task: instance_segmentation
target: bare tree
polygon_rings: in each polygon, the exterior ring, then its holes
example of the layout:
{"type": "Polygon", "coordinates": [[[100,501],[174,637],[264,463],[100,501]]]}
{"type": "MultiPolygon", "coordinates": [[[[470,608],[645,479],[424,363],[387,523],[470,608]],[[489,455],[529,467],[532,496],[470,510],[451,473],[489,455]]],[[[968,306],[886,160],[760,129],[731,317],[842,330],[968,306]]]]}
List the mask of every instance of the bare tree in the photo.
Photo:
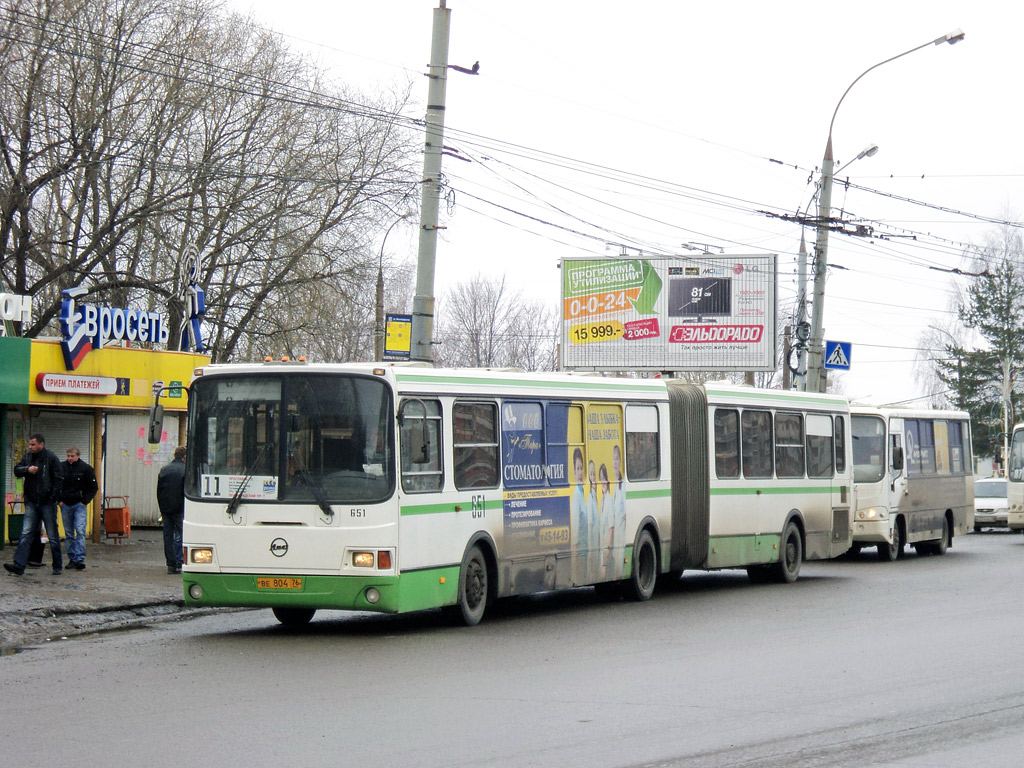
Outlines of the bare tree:
{"type": "Polygon", "coordinates": [[[436,315],[436,338],[439,344],[435,352],[435,360],[439,365],[474,367],[515,367],[530,370],[554,370],[557,363],[557,318],[553,309],[538,302],[526,300],[521,294],[507,289],[504,277],[499,280],[490,280],[478,275],[469,281],[455,285],[439,300],[436,315]]]}
{"type": "Polygon", "coordinates": [[[216,360],[250,356],[263,348],[299,345],[327,330],[320,322],[341,296],[355,296],[369,271],[372,234],[416,189],[416,142],[397,116],[408,99],[408,90],[367,99],[326,81],[309,63],[291,54],[278,38],[204,0],[11,0],[0,16],[0,51],[10,63],[0,81],[0,255],[4,288],[34,295],[38,311],[30,335],[41,333],[59,312],[61,288],[83,285],[92,300],[139,308],[167,307],[174,321],[182,311],[184,257],[194,246],[204,256],[199,282],[206,293],[208,338],[216,360]],[[330,301],[311,313],[303,303],[330,301]]]}

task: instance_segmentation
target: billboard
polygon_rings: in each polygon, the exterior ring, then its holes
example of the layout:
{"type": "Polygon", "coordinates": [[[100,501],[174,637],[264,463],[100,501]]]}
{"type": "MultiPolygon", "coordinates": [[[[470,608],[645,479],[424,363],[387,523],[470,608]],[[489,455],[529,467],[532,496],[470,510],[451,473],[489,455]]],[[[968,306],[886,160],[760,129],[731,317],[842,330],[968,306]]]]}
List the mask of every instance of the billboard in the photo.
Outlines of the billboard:
{"type": "Polygon", "coordinates": [[[775,369],[776,325],[777,255],[760,255],[592,259],[563,259],[562,264],[562,312],[560,360],[563,369],[650,371],[770,371],[775,369]]]}

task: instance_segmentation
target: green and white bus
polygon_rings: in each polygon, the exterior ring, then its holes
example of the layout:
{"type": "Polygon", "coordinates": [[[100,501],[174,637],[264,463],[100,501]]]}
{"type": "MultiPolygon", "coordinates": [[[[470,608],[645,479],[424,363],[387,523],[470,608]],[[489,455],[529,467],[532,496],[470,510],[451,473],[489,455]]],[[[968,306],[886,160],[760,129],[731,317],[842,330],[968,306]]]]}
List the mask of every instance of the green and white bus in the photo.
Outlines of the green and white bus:
{"type": "Polygon", "coordinates": [[[907,544],[913,545],[918,554],[945,554],[955,535],[965,534],[974,527],[974,488],[970,419],[967,412],[874,407],[853,405],[851,409],[856,503],[852,548],[857,551],[866,546],[876,546],[880,560],[891,561],[903,556],[907,544]]]}
{"type": "Polygon", "coordinates": [[[305,624],[318,609],[399,612],[445,607],[472,626],[496,598],[588,585],[643,601],[652,595],[659,575],[694,569],[746,568],[753,581],[795,581],[803,560],[833,558],[850,548],[852,518],[852,469],[848,403],[841,397],[672,381],[487,370],[444,370],[406,364],[315,364],[274,362],[209,366],[198,371],[190,389],[186,489],[184,591],[189,606],[269,606],[284,624],[305,624]]]}

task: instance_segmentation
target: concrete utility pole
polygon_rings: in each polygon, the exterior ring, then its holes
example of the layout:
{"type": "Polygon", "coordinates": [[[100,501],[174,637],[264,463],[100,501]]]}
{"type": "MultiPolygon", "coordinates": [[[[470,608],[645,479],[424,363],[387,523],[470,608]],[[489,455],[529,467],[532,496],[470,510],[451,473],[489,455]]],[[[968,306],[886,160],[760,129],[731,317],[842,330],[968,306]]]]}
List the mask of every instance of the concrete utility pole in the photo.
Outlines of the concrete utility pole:
{"type": "Polygon", "coordinates": [[[413,361],[432,362],[432,341],[434,314],[434,282],[444,129],[444,120],[450,25],[450,10],[445,7],[446,0],[441,0],[433,13],[431,56],[428,74],[429,81],[425,125],[425,139],[423,173],[421,192],[421,218],[417,269],[416,292],[413,303],[410,356],[413,361]]]}
{"type": "Polygon", "coordinates": [[[829,232],[831,224],[831,199],[834,164],[832,141],[832,133],[837,113],[845,97],[856,83],[871,71],[883,65],[929,46],[945,43],[954,44],[964,39],[965,34],[958,29],[950,33],[889,58],[872,66],[859,75],[844,92],[836,106],[831,121],[822,166],[822,177],[817,216],[817,236],[813,269],[813,298],[812,323],[806,384],[806,391],[825,392],[824,346],[822,322],[827,264],[827,252],[829,232]]]}

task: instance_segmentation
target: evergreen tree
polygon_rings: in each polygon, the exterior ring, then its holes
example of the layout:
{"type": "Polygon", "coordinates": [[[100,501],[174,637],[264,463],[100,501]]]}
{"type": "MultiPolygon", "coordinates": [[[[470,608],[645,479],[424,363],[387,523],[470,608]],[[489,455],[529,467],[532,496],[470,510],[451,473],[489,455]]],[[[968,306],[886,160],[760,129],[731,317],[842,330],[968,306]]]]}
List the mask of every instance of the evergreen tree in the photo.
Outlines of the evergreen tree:
{"type": "Polygon", "coordinates": [[[950,388],[950,397],[954,407],[971,413],[974,436],[974,450],[977,455],[993,455],[1003,442],[1002,412],[1004,387],[1008,386],[1010,407],[1009,420],[1012,426],[1023,396],[1017,390],[1017,373],[1024,364],[1024,273],[1020,268],[1021,252],[1020,234],[1013,231],[1004,233],[997,250],[990,248],[981,262],[983,269],[967,289],[958,309],[960,320],[982,340],[985,348],[971,349],[951,343],[944,345],[949,359],[936,362],[938,377],[950,388]]]}

